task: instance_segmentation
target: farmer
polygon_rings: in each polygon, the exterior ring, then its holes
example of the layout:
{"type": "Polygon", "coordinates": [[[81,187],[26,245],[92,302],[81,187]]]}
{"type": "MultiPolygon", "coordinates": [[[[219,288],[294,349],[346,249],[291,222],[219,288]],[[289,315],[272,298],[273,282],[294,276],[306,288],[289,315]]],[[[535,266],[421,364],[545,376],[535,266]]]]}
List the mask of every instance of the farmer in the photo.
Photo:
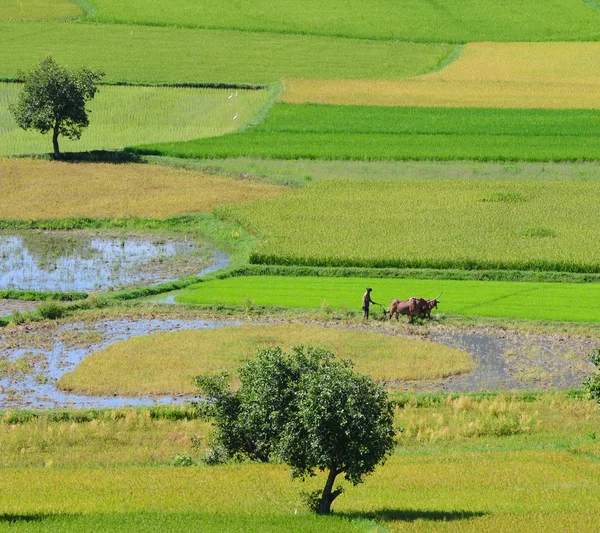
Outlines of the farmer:
{"type": "Polygon", "coordinates": [[[371,304],[380,305],[378,304],[372,300],[370,294],[373,288],[367,287],[365,292],[363,296],[362,309],[364,313],[364,319],[368,319],[369,317],[369,305],[371,304]]]}

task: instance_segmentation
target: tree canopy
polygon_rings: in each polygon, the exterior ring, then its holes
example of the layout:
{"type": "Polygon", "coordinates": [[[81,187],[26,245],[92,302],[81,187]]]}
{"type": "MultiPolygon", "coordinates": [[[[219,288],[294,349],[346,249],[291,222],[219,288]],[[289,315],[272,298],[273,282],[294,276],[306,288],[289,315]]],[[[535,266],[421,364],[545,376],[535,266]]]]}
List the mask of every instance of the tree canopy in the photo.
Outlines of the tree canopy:
{"type": "Polygon", "coordinates": [[[195,381],[208,400],[196,403],[203,415],[213,420],[217,428],[215,444],[223,447],[229,456],[243,455],[255,460],[266,461],[276,458],[291,466],[293,477],[304,479],[315,474],[316,470],[328,473],[324,489],[312,501],[313,509],[320,514],[329,514],[332,503],[341,492],[340,488],[334,489],[335,478],[340,475],[353,484],[357,484],[378,465],[383,463],[394,447],[393,413],[394,406],[381,386],[365,376],[354,374],[351,361],[336,361],[333,353],[317,348],[298,346],[287,355],[280,347],[259,351],[256,358],[244,364],[240,369],[240,388],[231,392],[227,377],[198,377],[195,381]]]}
{"type": "Polygon", "coordinates": [[[91,70],[83,66],[76,72],[56,63],[49,55],[27,73],[20,72],[18,76],[24,80],[24,86],[16,104],[10,106],[10,110],[19,126],[24,129],[34,129],[43,134],[52,132],[54,158],[59,159],[61,155],[58,140],[60,134],[72,139],[79,139],[83,129],[89,125],[89,119],[85,104],[95,96],[97,89],[97,82],[104,76],[104,72],[91,70]]]}

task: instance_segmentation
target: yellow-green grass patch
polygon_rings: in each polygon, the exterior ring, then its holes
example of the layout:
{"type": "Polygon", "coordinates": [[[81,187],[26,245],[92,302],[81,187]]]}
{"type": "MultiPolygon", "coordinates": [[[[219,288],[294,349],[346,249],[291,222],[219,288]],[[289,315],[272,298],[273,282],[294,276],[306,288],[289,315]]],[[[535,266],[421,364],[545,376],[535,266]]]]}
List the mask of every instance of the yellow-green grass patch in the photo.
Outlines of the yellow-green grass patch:
{"type": "Polygon", "coordinates": [[[475,366],[469,353],[431,342],[349,330],[303,325],[252,326],[248,325],[207,330],[172,332],[137,337],[111,345],[102,351],[88,357],[72,372],[64,375],[58,382],[59,389],[99,395],[112,394],[135,395],[158,394],[190,394],[197,391],[193,384],[193,376],[201,374],[217,374],[223,371],[234,371],[243,361],[252,357],[258,349],[282,345],[286,350],[295,345],[313,345],[323,347],[336,353],[339,357],[354,360],[356,372],[369,375],[377,381],[390,382],[406,379],[432,379],[467,372],[475,366]]]}
{"type": "Polygon", "coordinates": [[[330,80],[296,79],[286,80],[282,100],[289,103],[318,103],[331,104],[442,107],[554,108],[600,109],[600,43],[472,43],[465,46],[461,57],[438,72],[404,80],[330,80]]]}
{"type": "Polygon", "coordinates": [[[82,8],[74,2],[70,0],[2,0],[0,12],[0,21],[33,21],[64,20],[77,18],[83,16],[84,12],[82,8]]]}
{"type": "MultiPolygon", "coordinates": [[[[63,152],[113,149],[121,149],[130,144],[156,141],[180,141],[231,133],[248,122],[266,101],[267,90],[259,90],[123,86],[101,86],[95,98],[89,104],[90,126],[84,130],[80,140],[70,140],[65,137],[58,137],[63,152]]],[[[22,88],[22,84],[0,83],[0,155],[12,155],[50,152],[52,148],[51,133],[43,135],[33,130],[25,131],[18,127],[8,109],[11,103],[15,103],[22,88]]]]}
{"type": "Polygon", "coordinates": [[[209,212],[214,206],[269,197],[281,193],[283,187],[247,180],[239,180],[197,172],[148,165],[134,164],[115,165],[107,164],[81,164],[21,159],[0,159],[0,219],[50,219],[82,216],[98,218],[115,217],[145,217],[160,218],[187,213],[209,212]]]}
{"type": "MultiPolygon", "coordinates": [[[[392,457],[356,488],[344,483],[346,491],[334,504],[335,513],[352,518],[370,518],[380,521],[395,531],[523,531],[545,533],[571,531],[596,532],[600,505],[597,495],[600,488],[600,464],[585,457],[573,455],[567,451],[538,450],[522,452],[445,453],[392,457]]],[[[78,514],[143,512],[249,514],[282,515],[307,513],[301,502],[299,490],[321,488],[325,478],[321,475],[303,484],[290,481],[288,466],[272,464],[233,464],[228,466],[176,468],[133,467],[121,468],[65,468],[61,469],[19,468],[4,469],[0,474],[4,514],[25,518],[29,515],[63,513],[78,514]]]]}

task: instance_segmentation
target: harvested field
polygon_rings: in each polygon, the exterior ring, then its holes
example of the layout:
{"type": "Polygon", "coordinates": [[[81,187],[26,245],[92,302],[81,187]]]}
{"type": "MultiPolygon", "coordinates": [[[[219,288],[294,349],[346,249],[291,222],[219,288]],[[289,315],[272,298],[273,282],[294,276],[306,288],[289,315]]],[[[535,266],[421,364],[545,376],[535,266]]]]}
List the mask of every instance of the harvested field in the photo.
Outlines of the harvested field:
{"type": "Polygon", "coordinates": [[[79,164],[21,159],[0,159],[0,219],[55,219],[71,217],[141,217],[164,218],[178,214],[208,212],[217,205],[270,197],[281,193],[284,189],[279,186],[205,174],[200,172],[173,169],[151,165],[132,164],[118,165],[89,163],[79,164]]]}
{"type": "MultiPolygon", "coordinates": [[[[241,90],[156,87],[101,86],[95,98],[89,104],[90,126],[83,131],[81,139],[73,141],[59,136],[60,147],[63,152],[76,151],[120,149],[131,143],[168,140],[180,141],[229,133],[247,124],[265,102],[268,93],[264,90],[241,90]]],[[[9,104],[16,102],[22,88],[22,84],[0,84],[0,155],[14,155],[52,152],[52,133],[42,135],[36,130],[25,131],[18,127],[8,109],[9,104]]]]}
{"type": "Polygon", "coordinates": [[[304,79],[286,80],[282,101],[292,103],[440,107],[549,108],[600,109],[600,43],[470,43],[465,46],[461,57],[438,72],[404,80],[324,80],[304,79]]]}

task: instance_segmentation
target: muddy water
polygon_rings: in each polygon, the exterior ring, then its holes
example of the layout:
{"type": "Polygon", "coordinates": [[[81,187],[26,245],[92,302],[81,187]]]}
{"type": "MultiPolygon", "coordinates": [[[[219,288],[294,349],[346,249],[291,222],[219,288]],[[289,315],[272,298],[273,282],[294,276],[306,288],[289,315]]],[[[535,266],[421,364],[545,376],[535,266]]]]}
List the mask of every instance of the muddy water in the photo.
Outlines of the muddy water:
{"type": "Polygon", "coordinates": [[[207,266],[210,251],[195,241],[184,239],[180,240],[155,236],[104,234],[84,232],[24,231],[16,233],[0,232],[0,289],[14,289],[44,291],[92,291],[143,283],[156,283],[173,279],[185,274],[195,274],[207,266]]]}
{"type": "MultiPolygon", "coordinates": [[[[69,394],[56,389],[55,382],[65,373],[73,370],[77,364],[90,354],[103,349],[113,343],[133,337],[163,331],[213,328],[240,324],[239,322],[190,319],[148,319],[133,318],[117,320],[102,320],[94,322],[78,322],[62,325],[48,331],[43,335],[17,331],[0,333],[0,366],[15,363],[15,369],[3,373],[0,379],[0,409],[21,408],[94,407],[115,407],[125,405],[149,405],[157,403],[180,403],[185,399],[172,397],[129,398],[116,396],[108,397],[93,397],[69,394]],[[29,372],[21,372],[16,364],[19,360],[27,362],[29,372]]],[[[582,380],[596,369],[589,361],[588,354],[599,344],[592,340],[567,337],[540,336],[490,331],[432,329],[428,336],[431,341],[464,350],[471,354],[476,363],[476,368],[468,373],[443,379],[399,382],[390,385],[401,390],[422,391],[546,390],[555,389],[581,388],[582,380]]]]}
{"type": "Polygon", "coordinates": [[[154,333],[161,331],[175,331],[189,329],[207,329],[239,324],[236,322],[224,321],[161,319],[128,319],[126,320],[108,320],[91,323],[74,323],[59,327],[52,336],[39,343],[14,343],[16,346],[0,344],[0,360],[15,361],[25,358],[34,371],[27,374],[14,372],[0,379],[0,409],[21,408],[100,407],[117,407],[125,405],[151,405],[157,403],[181,403],[183,399],[172,397],[153,397],[129,398],[117,396],[105,397],[95,397],[72,394],[57,390],[54,383],[65,373],[73,370],[79,362],[92,353],[102,350],[110,344],[136,336],[154,333]]]}

